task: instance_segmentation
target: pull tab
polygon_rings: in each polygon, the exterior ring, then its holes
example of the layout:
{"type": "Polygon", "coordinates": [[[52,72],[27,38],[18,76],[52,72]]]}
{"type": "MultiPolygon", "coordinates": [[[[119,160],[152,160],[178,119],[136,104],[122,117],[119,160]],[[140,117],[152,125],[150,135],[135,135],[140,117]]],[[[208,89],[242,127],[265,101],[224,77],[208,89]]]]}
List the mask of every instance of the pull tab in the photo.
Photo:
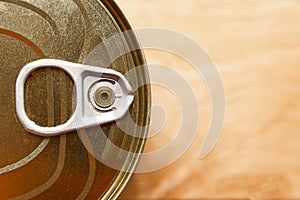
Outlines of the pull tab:
{"type": "Polygon", "coordinates": [[[114,70],[110,69],[95,67],[79,64],[59,60],[49,59],[41,59],[28,64],[21,70],[17,79],[15,92],[16,96],[16,112],[19,120],[23,127],[30,133],[42,136],[54,136],[73,131],[99,125],[118,120],[123,117],[128,110],[134,99],[132,88],[126,78],[120,73],[114,70]],[[68,73],[73,80],[76,90],[76,107],[70,119],[64,124],[53,127],[43,127],[38,125],[27,116],[25,109],[25,84],[27,79],[32,72],[42,68],[58,68],[63,70],[68,73]]]}

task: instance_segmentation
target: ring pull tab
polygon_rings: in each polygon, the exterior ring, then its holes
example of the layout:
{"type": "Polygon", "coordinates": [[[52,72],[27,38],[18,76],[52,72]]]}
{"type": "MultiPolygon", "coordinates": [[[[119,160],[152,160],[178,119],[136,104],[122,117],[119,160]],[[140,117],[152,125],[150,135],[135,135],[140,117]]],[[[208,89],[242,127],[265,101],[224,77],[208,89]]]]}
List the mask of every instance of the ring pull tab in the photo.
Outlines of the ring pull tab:
{"type": "Polygon", "coordinates": [[[42,136],[54,136],[73,131],[96,126],[121,119],[127,112],[134,99],[133,91],[127,79],[120,73],[114,70],[110,69],[96,67],[73,63],[65,61],[50,59],[42,59],[30,63],[23,67],[16,81],[16,87],[15,91],[16,97],[16,112],[19,120],[23,127],[30,133],[42,136]],[[38,125],[27,116],[25,109],[25,84],[27,79],[31,73],[42,68],[58,68],[63,70],[70,75],[75,85],[76,97],[76,107],[70,119],[64,124],[53,127],[43,127],[38,125]]]}

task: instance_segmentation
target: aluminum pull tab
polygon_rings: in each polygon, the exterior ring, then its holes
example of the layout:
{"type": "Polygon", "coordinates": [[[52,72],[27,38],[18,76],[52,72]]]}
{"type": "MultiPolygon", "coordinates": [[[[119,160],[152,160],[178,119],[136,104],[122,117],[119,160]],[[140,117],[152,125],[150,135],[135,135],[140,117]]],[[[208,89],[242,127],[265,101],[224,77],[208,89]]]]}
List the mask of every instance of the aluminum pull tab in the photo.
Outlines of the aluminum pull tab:
{"type": "Polygon", "coordinates": [[[23,67],[16,81],[15,96],[16,94],[16,112],[19,120],[25,130],[33,134],[44,136],[54,136],[73,131],[96,126],[118,120],[125,115],[133,101],[134,97],[132,88],[126,78],[120,73],[114,70],[90,66],[53,59],[42,59],[30,63],[23,67]],[[25,109],[25,84],[27,79],[31,73],[42,68],[58,68],[64,70],[72,79],[76,89],[76,107],[70,119],[64,124],[53,127],[43,127],[38,125],[27,116],[25,109]]]}

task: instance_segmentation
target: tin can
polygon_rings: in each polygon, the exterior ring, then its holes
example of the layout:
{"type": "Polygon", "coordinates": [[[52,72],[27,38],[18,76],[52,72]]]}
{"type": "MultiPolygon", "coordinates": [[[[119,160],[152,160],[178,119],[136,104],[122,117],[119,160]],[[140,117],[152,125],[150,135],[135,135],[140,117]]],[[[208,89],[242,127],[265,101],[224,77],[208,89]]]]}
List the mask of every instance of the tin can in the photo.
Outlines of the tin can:
{"type": "MultiPolygon", "coordinates": [[[[114,1],[106,0],[66,0],[62,1],[50,0],[33,1],[29,0],[20,1],[16,0],[0,0],[0,95],[0,145],[0,199],[110,199],[117,198],[125,186],[136,166],[145,143],[149,121],[150,99],[150,87],[148,83],[148,73],[146,67],[137,67],[145,64],[143,53],[138,47],[138,42],[134,35],[127,34],[114,40],[114,44],[106,45],[99,56],[99,60],[108,58],[111,51],[120,55],[117,59],[110,63],[109,68],[124,74],[131,85],[143,85],[134,91],[134,100],[129,110],[129,117],[120,120],[124,126],[120,128],[116,122],[101,125],[51,137],[38,136],[27,132],[22,126],[16,114],[16,108],[15,101],[17,94],[15,90],[15,83],[22,67],[31,62],[43,58],[58,59],[70,62],[94,65],[93,60],[87,61],[88,56],[101,43],[115,35],[131,29],[130,25],[114,1]],[[116,161],[123,164],[115,166],[108,164],[116,161]],[[124,54],[124,49],[135,49],[124,54]],[[133,126],[128,120],[132,120],[137,126],[133,126]],[[103,164],[103,159],[110,162],[103,164]],[[128,152],[128,156],[124,156],[124,152],[128,152]],[[99,129],[104,133],[99,135],[99,129]]],[[[73,114],[74,101],[80,101],[74,98],[74,83],[68,74],[59,69],[45,68],[33,72],[27,80],[25,86],[25,109],[27,114],[36,124],[47,127],[52,127],[65,123],[73,114]]]]}

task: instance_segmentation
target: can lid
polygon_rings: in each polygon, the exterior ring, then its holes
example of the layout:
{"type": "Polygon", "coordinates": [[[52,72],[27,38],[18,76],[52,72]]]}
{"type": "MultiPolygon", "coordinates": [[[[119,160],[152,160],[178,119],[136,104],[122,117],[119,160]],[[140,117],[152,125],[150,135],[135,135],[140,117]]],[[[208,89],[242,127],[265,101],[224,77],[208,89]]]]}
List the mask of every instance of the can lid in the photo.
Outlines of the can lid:
{"type": "MultiPolygon", "coordinates": [[[[0,61],[1,65],[0,84],[0,100],[1,104],[0,111],[0,193],[2,199],[83,199],[114,198],[118,196],[129,179],[136,165],[145,143],[145,138],[149,121],[150,99],[150,88],[148,82],[148,73],[146,67],[136,67],[145,64],[144,58],[141,50],[136,50],[138,45],[135,36],[131,34],[119,35],[124,31],[129,30],[130,26],[115,2],[106,0],[70,1],[39,0],[41,1],[0,1],[0,61]],[[126,117],[117,122],[103,125],[74,131],[74,132],[52,137],[42,137],[28,133],[19,122],[16,112],[15,98],[21,94],[15,93],[15,86],[16,80],[21,70],[26,64],[44,58],[64,60],[69,62],[102,67],[103,63],[109,63],[108,67],[123,74],[135,90],[133,102],[126,117]],[[116,59],[110,62],[111,55],[121,55],[116,59]],[[135,51],[124,52],[124,49],[135,49],[135,51]]],[[[38,125],[46,127],[54,127],[65,123],[72,116],[74,109],[74,102],[80,101],[74,93],[74,80],[63,70],[51,68],[42,68],[31,73],[26,82],[24,90],[26,114],[38,125]]],[[[100,108],[107,109],[116,101],[116,93],[105,86],[97,88],[92,99],[100,108]]]]}

